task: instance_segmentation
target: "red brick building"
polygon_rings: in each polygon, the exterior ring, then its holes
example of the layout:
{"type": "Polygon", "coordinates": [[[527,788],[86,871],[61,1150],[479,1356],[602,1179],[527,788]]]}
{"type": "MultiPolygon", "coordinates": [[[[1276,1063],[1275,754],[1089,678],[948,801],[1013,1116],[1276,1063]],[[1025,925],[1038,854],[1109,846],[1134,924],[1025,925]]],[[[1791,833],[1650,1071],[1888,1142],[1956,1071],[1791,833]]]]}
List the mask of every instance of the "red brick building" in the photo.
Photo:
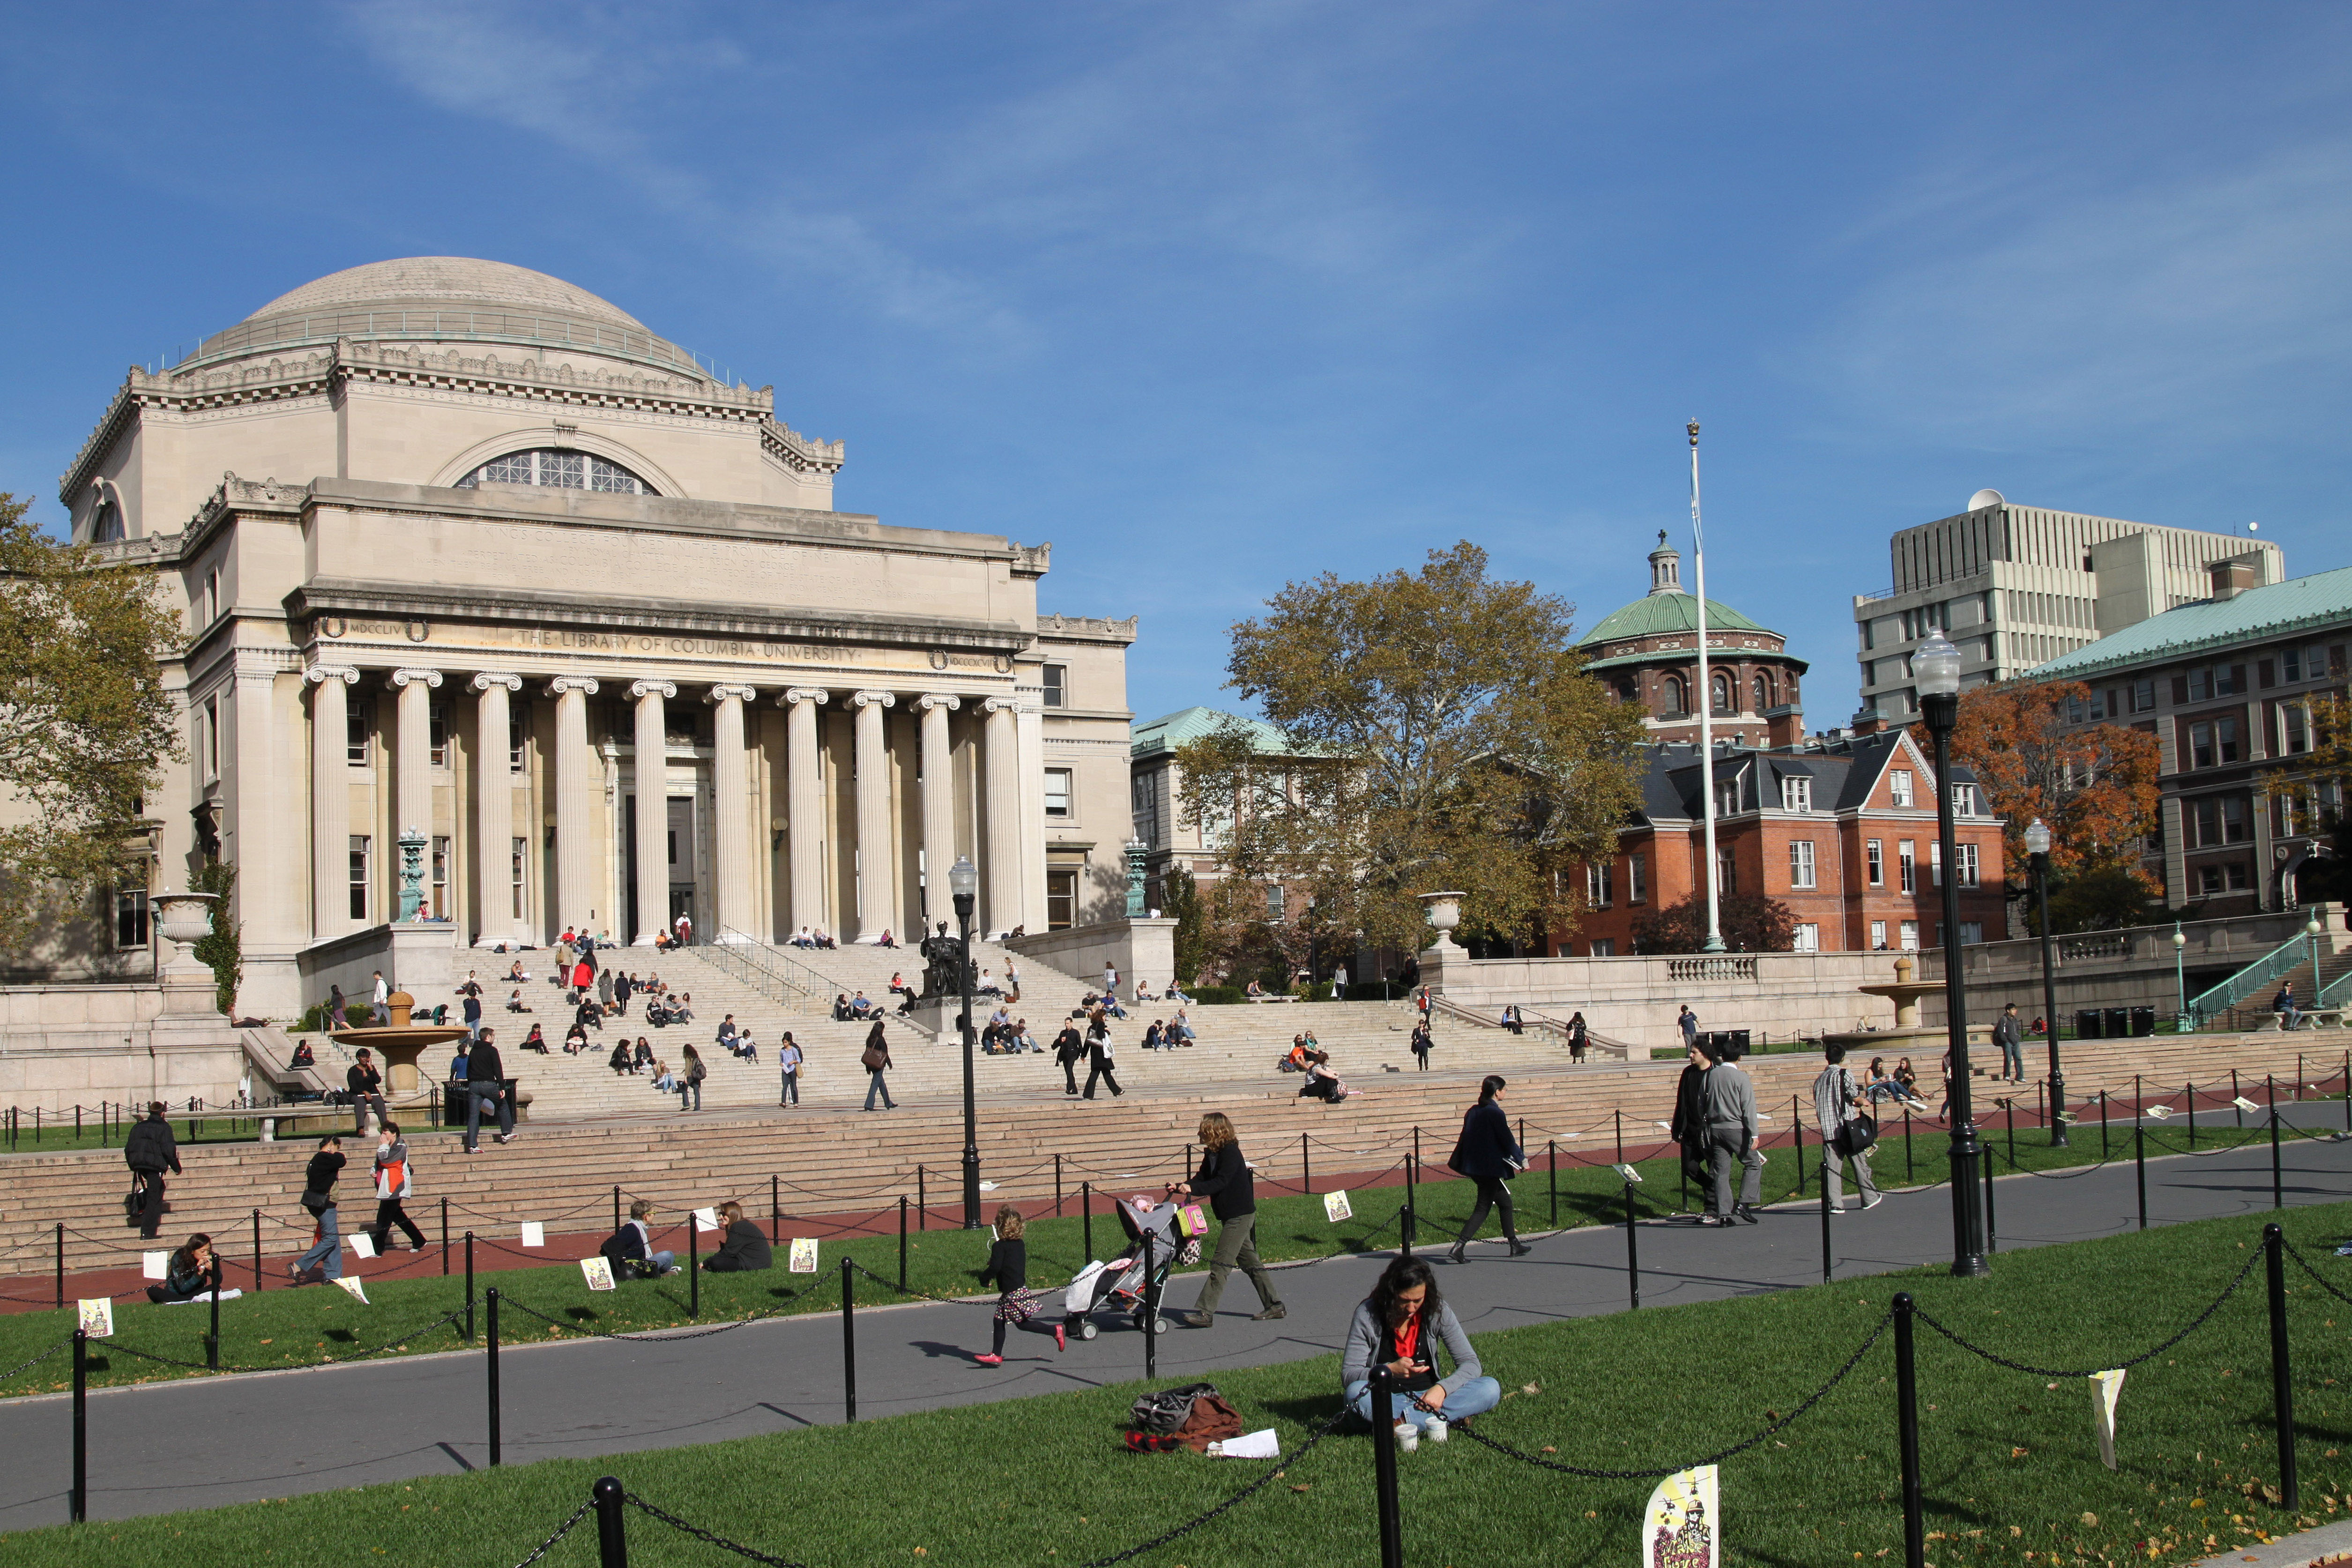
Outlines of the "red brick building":
{"type": "MultiPolygon", "coordinates": [[[[1799,951],[1906,950],[1941,946],[1941,866],[1932,768],[1906,731],[1833,736],[1779,749],[1718,744],[1714,768],[1720,887],[1724,893],[1760,893],[1789,906],[1796,916],[1799,951]]],[[[1620,832],[1619,855],[1606,864],[1578,866],[1570,873],[1584,911],[1573,934],[1554,933],[1546,946],[1553,956],[1603,956],[1635,953],[1634,927],[1652,910],[1677,904],[1702,886],[1701,764],[1696,746],[1668,744],[1647,747],[1643,805],[1620,832]]],[[[1989,814],[1971,775],[1956,767],[1951,782],[1957,814],[1962,943],[2000,938],[2004,932],[2002,822],[1989,814]]]]}
{"type": "MultiPolygon", "coordinates": [[[[1648,556],[1653,581],[1648,594],[1605,617],[1577,644],[1588,660],[1583,667],[1623,700],[1644,708],[1650,739],[1694,744],[1698,740],[1697,601],[1679,581],[1679,556],[1661,531],[1658,548],[1648,556]]],[[[1706,604],[1711,714],[1717,738],[1762,746],[1790,747],[1803,737],[1800,682],[1807,663],[1786,653],[1786,638],[1716,601],[1706,604]]]]}

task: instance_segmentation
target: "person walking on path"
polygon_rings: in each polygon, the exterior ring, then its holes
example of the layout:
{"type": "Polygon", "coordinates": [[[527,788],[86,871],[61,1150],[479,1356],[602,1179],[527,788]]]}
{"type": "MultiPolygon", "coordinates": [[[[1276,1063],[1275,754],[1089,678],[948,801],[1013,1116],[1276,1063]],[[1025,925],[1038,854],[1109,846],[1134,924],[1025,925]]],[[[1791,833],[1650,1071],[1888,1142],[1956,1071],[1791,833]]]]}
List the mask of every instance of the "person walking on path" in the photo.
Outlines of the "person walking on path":
{"type": "Polygon", "coordinates": [[[1075,1074],[1075,1064],[1087,1055],[1083,1036],[1075,1018],[1066,1022],[1054,1044],[1054,1061],[1063,1068],[1066,1079],[1066,1097],[1077,1097],[1080,1092],[1075,1074]]]}
{"type": "Polygon", "coordinates": [[[134,1125],[123,1147],[126,1164],[132,1173],[139,1203],[136,1213],[142,1238],[156,1239],[164,1212],[165,1170],[178,1176],[183,1169],[163,1102],[150,1103],[145,1118],[134,1125]]]}
{"type": "Polygon", "coordinates": [[[1753,1083],[1720,1047],[1711,1044],[1705,1051],[1710,1064],[1705,1078],[1703,1094],[1713,1179],[1707,1223],[1725,1227],[1737,1220],[1758,1224],[1764,1156],[1757,1145],[1759,1124],[1753,1083]],[[1735,1164],[1744,1167],[1735,1205],[1732,1170],[1735,1164]]]}
{"type": "Polygon", "coordinates": [[[1429,1058],[1433,1042],[1426,1022],[1417,1022],[1409,1039],[1409,1050],[1415,1059],[1418,1071],[1425,1071],[1430,1070],[1429,1058]]]}
{"type": "MultiPolygon", "coordinates": [[[[982,1285],[994,1284],[1000,1292],[993,1313],[991,1352],[973,1357],[981,1365],[1002,1366],[1008,1329],[1031,1323],[1038,1312],[1042,1297],[1025,1285],[1025,1220],[1020,1210],[1007,1204],[997,1210],[992,1226],[993,1239],[988,1262],[977,1274],[982,1285]]],[[[1066,1350],[1066,1327],[1058,1319],[1050,1326],[1059,1350],[1066,1350]]]]}
{"type": "Polygon", "coordinates": [[[1694,1044],[1686,1047],[1686,1063],[1678,1079],[1675,1103],[1669,1126],[1669,1136],[1678,1144],[1681,1167],[1686,1186],[1696,1186],[1705,1204],[1711,1182],[1704,1084],[1709,1064],[1704,1052],[1694,1044]]]}
{"type": "MultiPolygon", "coordinates": [[[[388,1110],[382,1090],[383,1082],[369,1048],[362,1047],[356,1051],[353,1064],[347,1071],[347,1088],[354,1113],[354,1136],[365,1136],[367,1130],[366,1119],[372,1108],[380,1125],[388,1119],[388,1110]]],[[[477,1017],[478,1020],[478,1005],[476,1001],[477,1017]]]]}
{"type": "Polygon", "coordinates": [[[1492,1410],[1502,1401],[1498,1380],[1485,1375],[1478,1355],[1452,1308],[1441,1297],[1433,1270],[1423,1257],[1401,1256],[1390,1261],[1370,1296],[1356,1308],[1343,1343],[1341,1368],[1343,1397],[1361,1420],[1392,1419],[1399,1427],[1444,1442],[1450,1424],[1492,1410]],[[1391,1409],[1374,1416],[1369,1375],[1378,1363],[1385,1363],[1394,1381],[1391,1409]],[[1434,1345],[1442,1342],[1455,1369],[1442,1380],[1437,1376],[1434,1345]]]}
{"type": "Polygon", "coordinates": [[[468,1155],[478,1152],[480,1123],[485,1113],[495,1117],[499,1129],[494,1140],[503,1145],[514,1137],[515,1111],[512,1096],[504,1081],[502,1063],[493,1041],[494,1030],[484,1029],[467,1057],[467,1113],[464,1149],[468,1155]]]}
{"type": "Polygon", "coordinates": [[[790,1032],[786,1031],[782,1038],[778,1057],[782,1075],[780,1106],[797,1106],[800,1097],[799,1076],[803,1059],[803,1053],[790,1032]]]}
{"type": "Polygon", "coordinates": [[[677,1081],[677,1091],[680,1096],[682,1111],[687,1110],[689,1094],[692,1100],[691,1109],[698,1112],[701,1109],[701,1086],[707,1076],[707,1068],[695,1046],[690,1043],[683,1047],[687,1066],[677,1081]]]}
{"type": "Polygon", "coordinates": [[[869,1073],[869,1087],[863,1110],[869,1113],[876,1109],[875,1101],[878,1094],[886,1110],[897,1108],[887,1085],[886,1074],[892,1065],[883,1021],[877,1019],[873,1024],[861,1057],[861,1063],[869,1073]]]}
{"type": "Polygon", "coordinates": [[[1869,1142],[1876,1131],[1862,1107],[1860,1087],[1852,1071],[1843,1065],[1847,1048],[1832,1042],[1823,1048],[1827,1064],[1814,1082],[1812,1091],[1816,1129],[1822,1139],[1822,1167],[1831,1211],[1843,1211],[1842,1158],[1852,1160],[1864,1209],[1874,1207],[1883,1199],[1876,1187],[1870,1169],[1869,1142]]]}
{"type": "Polygon", "coordinates": [[[381,1127],[373,1165],[377,1213],[369,1233],[379,1256],[387,1252],[391,1231],[395,1225],[408,1237],[412,1251],[422,1251],[426,1246],[425,1235],[404,1210],[404,1202],[414,1190],[408,1149],[397,1125],[387,1121],[381,1127]]]}
{"type": "Polygon", "coordinates": [[[2022,1031],[2016,1003],[2005,1005],[1992,1030],[1992,1041],[2000,1050],[2003,1062],[2000,1079],[2020,1082],[2024,1081],[2022,1052],[2022,1031]]]}
{"type": "Polygon", "coordinates": [[[1686,1003],[1680,1006],[1677,1021],[1686,1049],[1696,1046],[1698,1029],[1698,1019],[1686,1003]]]}
{"type": "Polygon", "coordinates": [[[337,1205],[332,1188],[346,1162],[339,1134],[323,1136],[307,1166],[304,1189],[299,1199],[305,1210],[313,1217],[316,1226],[314,1245],[289,1267],[289,1272],[297,1284],[338,1280],[342,1275],[341,1249],[337,1205]],[[319,1281],[308,1278],[315,1269],[319,1271],[319,1281]]]}
{"type": "Polygon", "coordinates": [[[1252,1321],[1279,1320],[1287,1312],[1255,1246],[1255,1208],[1252,1169],[1238,1146],[1235,1131],[1225,1113],[1212,1112],[1202,1116],[1196,1136],[1202,1149],[1199,1170],[1187,1181],[1172,1187],[1173,1194],[1207,1199],[1221,1228],[1205,1283],[1192,1311],[1183,1321],[1194,1328],[1212,1327],[1215,1311],[1233,1270],[1240,1267],[1255,1287],[1262,1307],[1252,1321]]]}
{"type": "Polygon", "coordinates": [[[1119,1097],[1124,1093],[1115,1078],[1115,1049],[1105,1016],[1098,1009],[1088,1024],[1087,1050],[1090,1065],[1089,1074],[1082,1092],[1082,1098],[1090,1100],[1094,1098],[1097,1080],[1108,1085],[1113,1097],[1119,1097]]]}
{"type": "Polygon", "coordinates": [[[1447,1162],[1448,1168],[1475,1181],[1477,1196],[1471,1216],[1449,1252],[1450,1260],[1456,1264],[1466,1263],[1466,1247],[1482,1227],[1491,1208],[1499,1208],[1502,1228],[1513,1257],[1533,1250],[1517,1237],[1508,1180],[1525,1167],[1525,1157],[1498,1100],[1507,1084],[1502,1076],[1490,1074],[1482,1081],[1479,1101],[1465,1114],[1457,1144],[1447,1162]]]}
{"type": "Polygon", "coordinates": [[[1582,1013],[1579,1010],[1573,1014],[1567,1027],[1567,1040],[1572,1062],[1580,1062],[1586,1061],[1589,1045],[1589,1028],[1582,1013]]]}
{"type": "Polygon", "coordinates": [[[388,998],[391,990],[381,969],[373,971],[371,1009],[371,1025],[381,1027],[389,1025],[391,1020],[388,998]]]}

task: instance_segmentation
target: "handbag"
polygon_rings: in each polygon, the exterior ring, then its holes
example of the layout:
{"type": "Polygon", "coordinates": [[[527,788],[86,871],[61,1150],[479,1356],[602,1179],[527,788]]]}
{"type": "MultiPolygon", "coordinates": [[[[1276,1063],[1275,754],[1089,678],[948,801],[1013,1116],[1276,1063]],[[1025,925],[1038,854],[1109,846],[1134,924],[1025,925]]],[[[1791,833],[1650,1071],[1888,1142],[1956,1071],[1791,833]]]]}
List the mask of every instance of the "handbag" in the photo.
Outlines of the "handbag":
{"type": "Polygon", "coordinates": [[[301,1207],[315,1216],[320,1214],[328,1207],[332,1206],[331,1195],[325,1192],[307,1190],[300,1197],[301,1207]]]}
{"type": "Polygon", "coordinates": [[[1877,1124],[1874,1118],[1857,1111],[1851,1118],[1840,1125],[1836,1137],[1837,1149],[1841,1154],[1850,1156],[1864,1154],[1874,1145],[1878,1137],[1877,1124]]]}
{"type": "Polygon", "coordinates": [[[1177,1221],[1179,1233],[1188,1238],[1195,1238],[1204,1235],[1210,1228],[1200,1204],[1195,1203],[1182,1206],[1178,1209],[1177,1221]]]}
{"type": "Polygon", "coordinates": [[[861,1056],[860,1061],[865,1069],[870,1071],[884,1071],[887,1061],[887,1055],[880,1048],[867,1047],[861,1056]]]}

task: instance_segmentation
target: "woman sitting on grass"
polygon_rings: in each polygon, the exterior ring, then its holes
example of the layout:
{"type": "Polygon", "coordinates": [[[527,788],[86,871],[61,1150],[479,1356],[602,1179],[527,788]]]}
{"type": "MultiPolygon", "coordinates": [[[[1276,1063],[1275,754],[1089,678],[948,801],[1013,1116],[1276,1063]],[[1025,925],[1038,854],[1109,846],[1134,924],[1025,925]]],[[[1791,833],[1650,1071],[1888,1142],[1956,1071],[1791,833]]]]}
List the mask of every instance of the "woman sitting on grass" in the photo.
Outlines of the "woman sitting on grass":
{"type": "Polygon", "coordinates": [[[1369,1381],[1375,1363],[1386,1363],[1397,1390],[1391,1410],[1381,1416],[1394,1420],[1402,1435],[1426,1435],[1431,1442],[1444,1442],[1448,1425],[1492,1410],[1501,1402],[1497,1380],[1484,1375],[1479,1358],[1452,1308],[1442,1300],[1431,1265],[1421,1257],[1398,1257],[1388,1265],[1369,1298],[1358,1305],[1348,1331],[1342,1354],[1343,1396],[1361,1419],[1373,1420],[1369,1381]],[[1440,1342],[1455,1366],[1453,1374],[1438,1378],[1434,1345],[1440,1342]]]}
{"type": "Polygon", "coordinates": [[[162,1305],[194,1301],[218,1288],[222,1268],[207,1233],[191,1234],[183,1247],[173,1251],[166,1263],[164,1283],[146,1287],[149,1301],[162,1305]]]}
{"type": "Polygon", "coordinates": [[[771,1242],[756,1225],[747,1220],[740,1202],[729,1201],[718,1207],[725,1236],[718,1251],[703,1262],[704,1270],[717,1272],[768,1270],[773,1267],[771,1242]]]}

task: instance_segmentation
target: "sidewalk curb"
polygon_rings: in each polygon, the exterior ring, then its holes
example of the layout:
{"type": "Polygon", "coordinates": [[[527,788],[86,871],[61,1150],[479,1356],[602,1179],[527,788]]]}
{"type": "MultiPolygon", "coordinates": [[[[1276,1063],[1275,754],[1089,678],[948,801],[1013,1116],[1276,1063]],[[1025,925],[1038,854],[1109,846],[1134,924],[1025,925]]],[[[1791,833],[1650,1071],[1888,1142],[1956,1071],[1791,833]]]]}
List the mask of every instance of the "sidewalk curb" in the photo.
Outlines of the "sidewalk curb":
{"type": "Polygon", "coordinates": [[[2308,1568],[2352,1554],[2352,1520],[2344,1520],[2284,1537],[2197,1560],[2188,1568],[2244,1568],[2248,1563],[2259,1568],[2308,1568]]]}

